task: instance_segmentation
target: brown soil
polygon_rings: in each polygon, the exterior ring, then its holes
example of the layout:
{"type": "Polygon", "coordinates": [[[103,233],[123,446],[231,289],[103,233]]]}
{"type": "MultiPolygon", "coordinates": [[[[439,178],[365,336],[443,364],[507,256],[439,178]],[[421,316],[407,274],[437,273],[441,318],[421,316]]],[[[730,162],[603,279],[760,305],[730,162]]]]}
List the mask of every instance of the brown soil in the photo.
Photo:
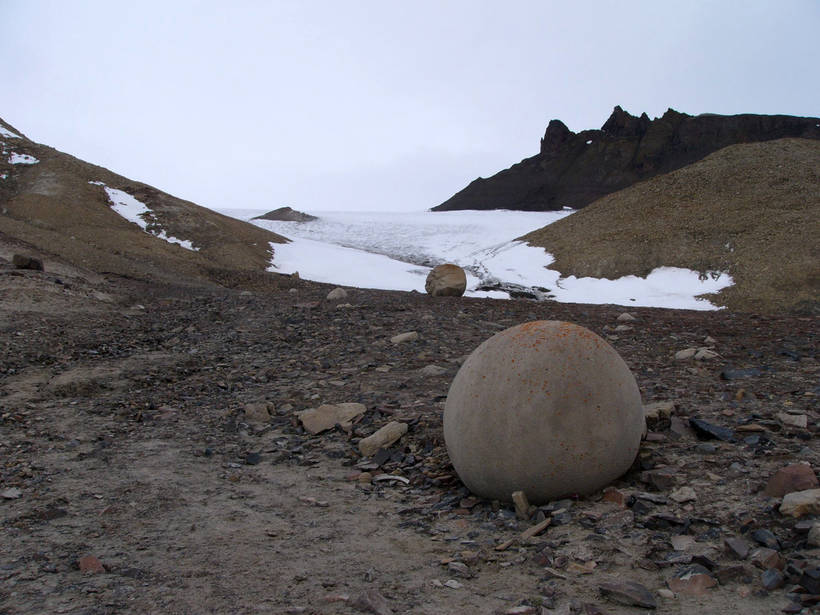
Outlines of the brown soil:
{"type": "Polygon", "coordinates": [[[324,300],[331,287],[281,278],[282,288],[255,292],[143,282],[73,270],[46,260],[46,273],[13,270],[0,260],[0,492],[17,489],[0,501],[3,546],[0,567],[0,613],[356,613],[355,600],[370,589],[380,593],[393,613],[430,613],[578,612],[635,613],[638,609],[609,602],[597,591],[603,579],[635,580],[654,592],[694,557],[722,576],[721,584],[699,596],[658,597],[659,613],[772,613],[787,605],[790,585],[767,593],[761,586],[762,569],[728,554],[723,540],[765,527],[778,536],[782,557],[796,567],[816,565],[820,554],[806,546],[804,530],[777,512],[778,501],[759,492],[774,470],[797,460],[817,465],[817,323],[815,318],[636,309],[632,329],[616,332],[617,307],[430,297],[414,293],[350,290],[349,308],[324,300]],[[453,474],[442,439],[441,411],[448,387],[463,357],[496,331],[534,318],[576,321],[609,339],[635,373],[645,401],[671,400],[677,404],[672,420],[656,424],[635,468],[615,483],[631,508],[603,502],[599,493],[542,507],[531,519],[517,520],[511,506],[472,498],[453,474]],[[302,429],[295,413],[321,403],[362,402],[368,409],[349,434],[339,428],[312,437],[302,429]],[[408,423],[410,431],[368,471],[404,477],[408,483],[366,480],[356,442],[393,419],[408,423]],[[732,429],[755,425],[732,441],[699,442],[684,421],[695,416],[732,429]],[[672,360],[674,351],[703,344],[710,334],[720,358],[701,362],[672,360]],[[537,522],[541,514],[554,520],[545,533],[500,551],[495,548],[537,522]],[[673,485],[652,487],[641,473],[646,468],[669,468],[673,485]],[[256,402],[269,404],[273,415],[263,423],[250,422],[243,408],[256,402]],[[776,417],[783,410],[809,414],[808,429],[787,427],[776,417]],[[697,501],[679,504],[667,496],[681,485],[695,488],[697,501]],[[724,367],[759,369],[758,374],[734,381],[720,378],[724,367]],[[95,574],[77,568],[85,556],[97,557],[104,570],[95,574]],[[415,329],[417,341],[393,346],[389,337],[415,329]],[[446,369],[440,376],[421,376],[418,370],[433,363],[446,369]],[[468,579],[446,566],[449,561],[465,563],[468,579]],[[681,536],[690,541],[681,554],[671,544],[681,536]]]}
{"type": "Polygon", "coordinates": [[[728,271],[736,283],[710,299],[729,308],[756,312],[815,311],[820,301],[820,141],[785,139],[769,142],[731,146],[683,169],[651,179],[607,196],[555,224],[525,235],[522,239],[542,247],[555,256],[553,268],[565,275],[615,278],[626,275],[644,276],[657,266],[685,267],[702,272],[728,271]]]}

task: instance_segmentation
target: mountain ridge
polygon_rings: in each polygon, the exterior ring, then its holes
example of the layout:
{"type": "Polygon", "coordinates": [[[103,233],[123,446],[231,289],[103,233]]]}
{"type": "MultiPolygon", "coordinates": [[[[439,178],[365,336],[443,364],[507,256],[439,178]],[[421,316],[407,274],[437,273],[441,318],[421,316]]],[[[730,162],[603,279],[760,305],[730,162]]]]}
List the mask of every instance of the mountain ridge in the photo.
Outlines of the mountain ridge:
{"type": "Polygon", "coordinates": [[[740,143],[765,141],[783,138],[820,139],[820,118],[753,114],[728,115],[704,114],[693,116],[670,109],[662,117],[651,120],[645,113],[636,118],[617,105],[600,130],[585,130],[575,134],[559,120],[551,120],[541,141],[539,153],[487,178],[478,178],[431,211],[506,209],[533,211],[559,210],[565,207],[582,208],[599,198],[643,180],[684,167],[724,147],[740,143]]]}

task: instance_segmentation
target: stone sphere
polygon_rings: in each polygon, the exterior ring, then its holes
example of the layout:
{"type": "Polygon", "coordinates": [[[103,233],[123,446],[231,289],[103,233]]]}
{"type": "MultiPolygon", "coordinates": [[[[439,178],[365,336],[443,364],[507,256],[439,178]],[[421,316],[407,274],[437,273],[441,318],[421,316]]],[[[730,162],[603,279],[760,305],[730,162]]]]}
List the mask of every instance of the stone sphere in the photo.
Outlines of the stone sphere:
{"type": "Polygon", "coordinates": [[[584,327],[561,321],[535,321],[512,327],[483,342],[465,361],[450,387],[444,411],[444,438],[453,466],[464,483],[475,495],[509,502],[512,492],[523,490],[531,503],[539,504],[573,494],[585,495],[595,492],[626,472],[634,461],[639,448],[645,422],[639,389],[626,363],[608,343],[584,327]]]}
{"type": "Polygon", "coordinates": [[[428,294],[432,296],[462,296],[466,289],[467,280],[465,272],[460,266],[452,264],[443,264],[435,267],[431,270],[426,279],[425,285],[425,289],[428,294]]]}

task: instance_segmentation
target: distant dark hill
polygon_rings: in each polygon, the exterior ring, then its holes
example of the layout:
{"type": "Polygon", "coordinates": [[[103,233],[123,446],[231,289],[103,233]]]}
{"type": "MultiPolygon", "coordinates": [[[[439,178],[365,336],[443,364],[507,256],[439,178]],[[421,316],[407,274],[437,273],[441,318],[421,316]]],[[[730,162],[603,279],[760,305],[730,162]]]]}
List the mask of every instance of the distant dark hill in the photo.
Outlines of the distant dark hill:
{"type": "Polygon", "coordinates": [[[277,209],[255,217],[252,219],[259,219],[275,221],[302,222],[314,221],[318,219],[317,217],[312,215],[295,210],[289,207],[282,207],[277,209]]]}
{"type": "Polygon", "coordinates": [[[820,139],[820,118],[808,118],[780,115],[741,115],[727,116],[711,114],[692,116],[669,109],[661,118],[650,120],[645,113],[636,118],[617,106],[600,130],[586,130],[576,134],[558,120],[551,121],[541,142],[540,153],[486,179],[478,178],[432,211],[505,209],[534,211],[557,210],[563,207],[580,208],[603,196],[649,178],[681,168],[729,145],[765,141],[789,137],[820,139]]]}
{"type": "Polygon", "coordinates": [[[52,257],[88,270],[144,279],[232,284],[236,279],[267,278],[266,270],[273,256],[272,243],[284,243],[287,238],[175,197],[148,185],[135,181],[30,140],[0,119],[0,243],[28,246],[26,251],[47,260],[52,257]],[[103,186],[96,182],[134,197],[150,209],[149,233],[115,212],[103,186]],[[187,249],[159,238],[161,233],[190,243],[194,249],[187,249]]]}
{"type": "Polygon", "coordinates": [[[599,199],[588,207],[521,238],[532,245],[543,247],[556,258],[550,267],[566,275],[614,278],[630,275],[644,276],[658,266],[682,267],[702,272],[729,271],[735,283],[709,299],[734,310],[771,313],[784,311],[815,312],[820,311],[820,140],[787,139],[726,147],[689,166],[637,184],[599,199]]]}

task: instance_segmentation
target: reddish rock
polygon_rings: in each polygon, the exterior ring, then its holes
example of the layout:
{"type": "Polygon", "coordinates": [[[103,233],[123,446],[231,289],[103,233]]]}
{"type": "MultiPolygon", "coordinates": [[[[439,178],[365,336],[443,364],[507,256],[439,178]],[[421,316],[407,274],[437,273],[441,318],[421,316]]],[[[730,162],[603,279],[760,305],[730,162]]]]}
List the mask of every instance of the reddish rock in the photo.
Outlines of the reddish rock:
{"type": "Polygon", "coordinates": [[[626,498],[624,494],[618,490],[613,487],[607,487],[603,492],[603,501],[609,502],[615,504],[620,507],[625,507],[626,503],[626,498]]]}
{"type": "Polygon", "coordinates": [[[817,488],[818,486],[818,480],[813,469],[809,465],[797,463],[785,466],[777,471],[768,482],[764,491],[764,494],[769,497],[781,497],[789,493],[817,488]]]}
{"type": "Polygon", "coordinates": [[[105,569],[99,559],[92,555],[82,557],[78,561],[78,565],[81,572],[93,574],[104,573],[105,569]]]}

